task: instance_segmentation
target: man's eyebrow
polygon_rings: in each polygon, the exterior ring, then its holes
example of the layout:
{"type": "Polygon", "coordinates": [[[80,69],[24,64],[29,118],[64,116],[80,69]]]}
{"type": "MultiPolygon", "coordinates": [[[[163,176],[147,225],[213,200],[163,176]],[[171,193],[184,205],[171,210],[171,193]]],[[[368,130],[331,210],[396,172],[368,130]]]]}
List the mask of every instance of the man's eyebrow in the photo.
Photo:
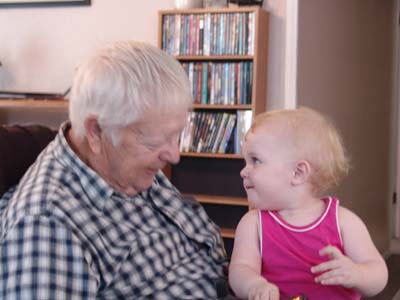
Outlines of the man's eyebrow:
{"type": "Polygon", "coordinates": [[[139,128],[138,127],[140,126],[130,126],[128,127],[130,131],[134,133],[134,134],[139,136],[141,137],[145,136],[145,133],[139,128]]]}

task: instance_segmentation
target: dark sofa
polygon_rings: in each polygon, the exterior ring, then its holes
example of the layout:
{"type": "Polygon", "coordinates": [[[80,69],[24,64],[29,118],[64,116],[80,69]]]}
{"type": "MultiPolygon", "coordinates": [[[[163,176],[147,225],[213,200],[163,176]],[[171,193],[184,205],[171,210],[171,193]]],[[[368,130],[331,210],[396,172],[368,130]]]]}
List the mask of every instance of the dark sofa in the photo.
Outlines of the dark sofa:
{"type": "Polygon", "coordinates": [[[56,135],[57,131],[41,125],[0,125],[0,196],[12,186],[18,183],[21,177],[35,160],[38,155],[56,135]]]}

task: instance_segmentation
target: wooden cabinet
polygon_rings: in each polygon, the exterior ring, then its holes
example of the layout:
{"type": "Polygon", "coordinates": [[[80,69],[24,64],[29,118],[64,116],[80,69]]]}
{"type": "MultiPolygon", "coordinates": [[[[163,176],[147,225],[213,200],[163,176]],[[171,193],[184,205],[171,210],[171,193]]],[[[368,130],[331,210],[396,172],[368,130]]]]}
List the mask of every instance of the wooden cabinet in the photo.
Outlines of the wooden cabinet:
{"type": "Polygon", "coordinates": [[[236,8],[179,10],[160,11],[158,44],[161,49],[176,57],[185,69],[190,80],[195,101],[193,115],[189,118],[187,126],[181,136],[181,162],[177,165],[171,166],[170,178],[173,183],[185,196],[194,198],[202,204],[212,219],[220,226],[228,254],[230,255],[233,243],[234,231],[239,220],[248,209],[248,204],[239,171],[245,166],[241,153],[240,132],[245,130],[254,115],[264,111],[266,102],[268,22],[268,14],[259,7],[248,7],[236,8]],[[234,119],[230,137],[223,134],[218,140],[218,131],[225,132],[227,127],[232,126],[229,122],[217,121],[219,116],[227,115],[234,119]],[[247,125],[243,124],[242,116],[247,115],[247,125]],[[227,146],[220,146],[224,140],[227,146]],[[222,142],[216,146],[215,142],[222,142]]]}
{"type": "Polygon", "coordinates": [[[56,130],[62,122],[68,119],[68,100],[42,99],[6,99],[2,98],[0,101],[0,124],[38,124],[48,126],[56,130]]]}
{"type": "Polygon", "coordinates": [[[26,110],[35,109],[44,109],[44,110],[48,109],[67,110],[68,108],[68,100],[50,100],[42,99],[44,100],[30,99],[0,99],[0,109],[28,109],[26,110]]]}

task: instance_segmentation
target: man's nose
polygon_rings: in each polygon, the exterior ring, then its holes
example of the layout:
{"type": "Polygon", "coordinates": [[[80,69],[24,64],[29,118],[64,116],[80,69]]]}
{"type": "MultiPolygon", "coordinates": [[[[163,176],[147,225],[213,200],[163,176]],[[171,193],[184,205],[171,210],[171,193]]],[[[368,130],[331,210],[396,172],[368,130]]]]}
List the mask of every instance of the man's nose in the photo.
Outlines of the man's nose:
{"type": "Polygon", "coordinates": [[[174,139],[169,142],[169,143],[165,145],[165,149],[163,149],[163,150],[160,157],[161,159],[162,160],[172,164],[176,164],[179,162],[180,158],[180,154],[179,145],[177,139],[174,139]]]}

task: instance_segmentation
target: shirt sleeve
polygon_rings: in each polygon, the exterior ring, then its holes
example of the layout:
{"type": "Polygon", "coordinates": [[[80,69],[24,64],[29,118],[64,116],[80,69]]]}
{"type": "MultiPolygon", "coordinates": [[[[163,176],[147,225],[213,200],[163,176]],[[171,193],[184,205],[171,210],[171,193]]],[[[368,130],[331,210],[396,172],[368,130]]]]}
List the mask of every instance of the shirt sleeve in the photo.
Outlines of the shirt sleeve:
{"type": "Polygon", "coordinates": [[[51,299],[94,299],[96,295],[96,288],[97,284],[85,257],[81,244],[71,231],[57,221],[48,218],[44,216],[29,216],[12,225],[2,236],[0,242],[0,299],[38,299],[42,300],[51,299]]]}

